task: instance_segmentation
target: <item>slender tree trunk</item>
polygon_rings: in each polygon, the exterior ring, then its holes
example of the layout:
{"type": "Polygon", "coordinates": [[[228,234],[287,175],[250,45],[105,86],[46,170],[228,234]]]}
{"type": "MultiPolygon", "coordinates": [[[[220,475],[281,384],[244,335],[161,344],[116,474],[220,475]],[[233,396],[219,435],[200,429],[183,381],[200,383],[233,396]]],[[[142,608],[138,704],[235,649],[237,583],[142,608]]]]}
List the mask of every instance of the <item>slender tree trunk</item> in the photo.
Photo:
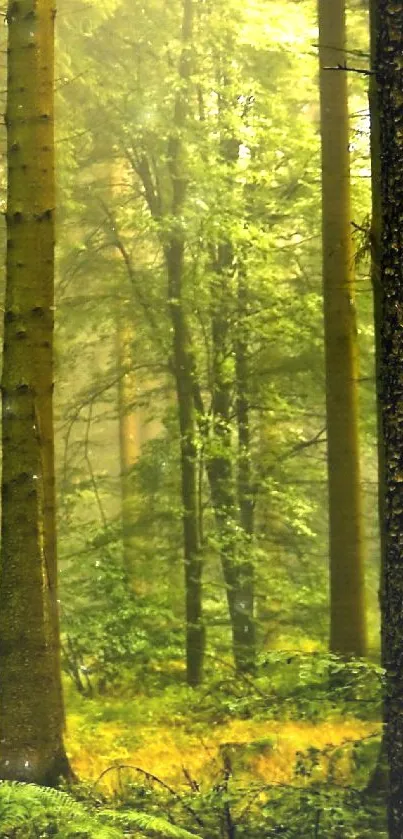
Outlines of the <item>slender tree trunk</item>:
{"type": "Polygon", "coordinates": [[[195,401],[195,392],[202,400],[197,381],[184,295],[185,271],[185,233],[182,217],[186,199],[187,183],[186,158],[183,139],[188,113],[188,99],[192,70],[193,0],[183,0],[182,47],[179,63],[179,83],[175,100],[172,129],[167,146],[167,161],[170,197],[169,204],[159,190],[159,179],[155,174],[146,153],[142,151],[132,165],[142,182],[145,198],[152,216],[162,227],[160,238],[163,248],[168,280],[168,310],[172,327],[172,371],[174,376],[177,401],[180,435],[181,490],[183,517],[185,588],[187,682],[195,687],[202,679],[205,644],[205,631],[202,612],[202,555],[200,529],[200,522],[198,430],[198,419],[195,401]]]}
{"type": "Polygon", "coordinates": [[[133,467],[139,455],[141,446],[140,433],[141,419],[133,407],[136,391],[136,385],[135,376],[130,369],[132,365],[132,335],[133,327],[131,318],[124,312],[119,311],[117,315],[116,322],[116,351],[118,379],[118,413],[120,470],[121,507],[123,554],[125,572],[130,586],[135,592],[136,586],[135,559],[136,547],[134,536],[135,507],[131,477],[133,467]]]}
{"type": "Polygon", "coordinates": [[[231,368],[231,353],[229,308],[228,301],[231,295],[231,283],[233,252],[230,243],[218,245],[212,284],[212,309],[211,313],[213,381],[212,398],[212,437],[208,461],[208,474],[219,539],[219,547],[233,638],[233,653],[237,669],[244,669],[243,628],[243,617],[242,604],[238,597],[238,579],[239,575],[238,560],[238,518],[234,468],[234,455],[230,412],[231,408],[231,395],[233,387],[233,372],[231,368]]]}
{"type": "Polygon", "coordinates": [[[230,322],[231,285],[234,272],[233,265],[234,257],[232,245],[228,242],[219,245],[215,262],[212,286],[212,334],[213,388],[212,399],[213,433],[207,464],[207,469],[220,544],[220,553],[232,631],[234,660],[237,670],[241,672],[253,670],[255,658],[253,611],[253,570],[247,556],[244,533],[240,532],[238,489],[235,473],[236,455],[234,450],[231,411],[231,401],[234,387],[234,369],[230,368],[233,345],[230,322]]]}
{"type": "Polygon", "coordinates": [[[235,347],[236,387],[236,414],[238,434],[238,499],[242,537],[240,573],[240,587],[242,591],[242,597],[249,620],[247,632],[250,660],[254,663],[255,658],[256,636],[254,613],[254,566],[251,554],[253,548],[254,526],[254,505],[253,501],[250,426],[249,391],[250,385],[248,355],[249,344],[247,319],[248,293],[244,272],[242,264],[238,271],[238,333],[235,347]]]}
{"type": "Polygon", "coordinates": [[[358,428],[357,361],[356,320],[354,302],[354,259],[352,250],[351,227],[347,74],[335,68],[343,61],[346,40],[344,0],[319,0],[319,40],[322,161],[322,226],[326,391],[330,549],[330,592],[331,608],[330,651],[346,656],[366,654],[365,592],[358,428]]]}
{"type": "Polygon", "coordinates": [[[55,525],[53,426],[52,409],[53,369],[52,365],[54,245],[53,38],[55,9],[52,0],[21,0],[9,3],[7,15],[8,33],[8,86],[6,118],[8,159],[6,299],[5,305],[2,388],[3,450],[2,481],[2,532],[0,589],[0,777],[54,785],[62,778],[71,775],[63,744],[63,706],[60,676],[55,525]]]}
{"type": "MultiPolygon", "coordinates": [[[[247,531],[242,528],[253,526],[253,517],[248,516],[246,498],[244,491],[247,474],[245,445],[249,432],[246,408],[246,391],[242,394],[239,388],[247,383],[237,379],[237,374],[245,371],[245,357],[241,357],[245,346],[238,341],[235,352],[231,321],[235,313],[237,269],[233,244],[229,236],[212,249],[212,304],[211,309],[213,384],[212,398],[213,430],[211,453],[207,460],[207,471],[220,543],[220,553],[232,631],[234,661],[238,672],[253,671],[255,664],[254,600],[253,589],[253,565],[250,560],[247,531]],[[235,424],[231,415],[235,395],[238,432],[238,460],[233,440],[235,424]]],[[[231,126],[231,115],[233,104],[228,94],[229,80],[225,73],[219,83],[223,85],[223,93],[220,97],[220,153],[222,164],[228,167],[227,184],[228,197],[232,195],[234,188],[232,175],[239,157],[239,142],[231,126]]]]}
{"type": "Polygon", "coordinates": [[[380,153],[381,215],[380,227],[381,233],[380,284],[381,290],[380,373],[384,450],[384,549],[381,602],[382,606],[382,640],[383,662],[386,671],[384,705],[385,740],[389,766],[389,795],[388,818],[390,839],[403,839],[403,668],[403,627],[402,614],[403,592],[403,544],[402,540],[403,480],[403,248],[402,229],[403,207],[403,123],[402,100],[403,78],[402,54],[403,46],[403,5],[389,0],[380,0],[377,4],[378,35],[375,66],[378,89],[380,153]]]}
{"type": "Polygon", "coordinates": [[[202,563],[199,524],[197,427],[193,385],[193,359],[185,313],[183,289],[185,261],[185,236],[181,217],[185,203],[187,183],[182,136],[186,121],[188,87],[191,76],[191,59],[193,24],[193,0],[183,0],[182,46],[179,71],[181,86],[176,97],[173,130],[168,145],[168,162],[172,192],[171,214],[172,218],[172,229],[164,246],[168,277],[168,294],[169,310],[173,332],[173,357],[180,430],[185,575],[186,607],[186,644],[187,680],[190,685],[196,685],[201,682],[205,643],[205,632],[202,616],[202,563]]]}
{"type": "Polygon", "coordinates": [[[193,383],[191,354],[183,309],[180,303],[182,299],[182,284],[184,261],[184,242],[180,239],[172,239],[166,251],[169,286],[169,301],[174,343],[173,354],[179,417],[184,540],[186,615],[186,645],[187,679],[189,684],[194,686],[201,682],[205,642],[205,634],[202,616],[202,564],[199,525],[198,472],[197,431],[197,422],[193,396],[193,383]]]}

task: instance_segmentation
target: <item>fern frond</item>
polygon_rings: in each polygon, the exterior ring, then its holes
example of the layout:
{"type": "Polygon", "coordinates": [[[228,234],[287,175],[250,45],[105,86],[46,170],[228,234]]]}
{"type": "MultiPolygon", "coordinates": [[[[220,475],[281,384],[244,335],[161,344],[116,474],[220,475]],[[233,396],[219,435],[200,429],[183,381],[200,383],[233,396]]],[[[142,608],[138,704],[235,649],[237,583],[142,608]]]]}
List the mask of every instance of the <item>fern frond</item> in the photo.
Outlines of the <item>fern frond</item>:
{"type": "Polygon", "coordinates": [[[121,813],[105,809],[93,814],[87,810],[83,804],[64,791],[16,781],[0,781],[0,835],[6,825],[8,831],[29,825],[33,830],[27,837],[39,835],[35,831],[35,827],[43,827],[51,820],[57,824],[57,836],[61,839],[73,839],[79,835],[85,835],[94,839],[122,839],[127,828],[138,837],[154,834],[165,839],[201,839],[201,837],[175,825],[163,818],[136,811],[128,811],[121,813]]]}
{"type": "Polygon", "coordinates": [[[88,812],[84,805],[77,801],[71,796],[63,791],[22,782],[14,781],[0,781],[0,829],[13,830],[29,823],[33,830],[32,836],[37,835],[35,831],[35,823],[42,826],[51,819],[60,825],[57,835],[66,839],[76,837],[81,832],[97,839],[122,839],[122,832],[111,825],[106,825],[99,821],[97,817],[88,812]]]}
{"type": "Polygon", "coordinates": [[[192,833],[167,821],[163,818],[141,812],[133,811],[125,811],[125,813],[117,813],[111,810],[101,810],[100,815],[105,816],[115,823],[118,822],[123,825],[136,826],[143,831],[157,834],[167,839],[202,839],[199,834],[192,833]]]}
{"type": "Polygon", "coordinates": [[[64,811],[75,813],[79,810],[87,812],[83,806],[67,793],[60,790],[48,787],[44,787],[31,783],[19,781],[0,781],[0,799],[12,800],[13,792],[18,796],[22,795],[26,801],[32,798],[45,804],[49,804],[64,811]]]}

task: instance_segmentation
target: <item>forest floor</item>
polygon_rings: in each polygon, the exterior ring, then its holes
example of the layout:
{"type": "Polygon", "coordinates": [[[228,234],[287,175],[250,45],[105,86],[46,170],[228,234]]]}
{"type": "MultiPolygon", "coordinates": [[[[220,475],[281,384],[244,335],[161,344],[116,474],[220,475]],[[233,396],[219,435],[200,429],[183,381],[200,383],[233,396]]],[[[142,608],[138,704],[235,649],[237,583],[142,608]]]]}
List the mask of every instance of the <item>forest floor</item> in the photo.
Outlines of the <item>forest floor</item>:
{"type": "MultiPolygon", "coordinates": [[[[122,698],[113,696],[90,698],[82,697],[71,687],[67,687],[67,748],[73,766],[79,777],[111,793],[121,778],[118,766],[127,766],[126,778],[139,770],[154,776],[178,790],[193,783],[211,786],[222,770],[224,757],[230,760],[232,773],[245,778],[252,777],[268,784],[286,785],[293,782],[301,756],[317,754],[314,777],[325,777],[336,752],[338,757],[336,769],[331,770],[341,784],[349,780],[355,745],[359,742],[379,741],[382,723],[376,719],[361,719],[352,712],[341,714],[339,709],[325,711],[324,717],[314,720],[307,718],[270,718],[269,703],[266,716],[262,707],[258,716],[238,715],[236,706],[227,714],[198,713],[198,697],[189,698],[186,688],[177,691],[169,689],[157,697],[139,693],[122,698]]],[[[200,693],[200,708],[205,695],[200,693]]]]}
{"type": "Polygon", "coordinates": [[[105,686],[104,674],[86,672],[85,688],[64,676],[67,719],[66,746],[71,763],[79,781],[64,792],[35,790],[23,785],[6,787],[0,797],[0,837],[27,839],[39,836],[88,837],[92,839],[155,836],[159,839],[265,839],[270,836],[298,839],[386,839],[385,797],[368,789],[381,742],[381,671],[375,663],[357,661],[346,665],[323,653],[308,654],[292,651],[271,652],[262,659],[254,675],[237,675],[228,660],[210,669],[201,688],[186,687],[181,661],[146,662],[137,668],[119,669],[105,686]]]}

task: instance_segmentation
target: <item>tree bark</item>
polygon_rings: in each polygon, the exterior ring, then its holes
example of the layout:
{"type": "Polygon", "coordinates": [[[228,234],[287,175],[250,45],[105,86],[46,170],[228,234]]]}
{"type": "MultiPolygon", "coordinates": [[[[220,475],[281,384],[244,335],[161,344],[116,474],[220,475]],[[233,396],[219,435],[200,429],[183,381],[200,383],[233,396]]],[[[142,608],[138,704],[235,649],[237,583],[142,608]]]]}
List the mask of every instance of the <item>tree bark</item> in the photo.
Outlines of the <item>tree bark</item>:
{"type": "Polygon", "coordinates": [[[382,612],[382,641],[383,661],[386,672],[384,703],[385,741],[389,767],[389,793],[388,818],[390,839],[403,839],[403,632],[402,612],[403,592],[403,549],[402,544],[403,512],[403,248],[402,229],[403,207],[403,119],[402,100],[403,78],[402,54],[403,46],[403,5],[392,0],[380,0],[377,4],[378,30],[375,69],[378,88],[380,153],[381,225],[380,286],[381,290],[380,373],[384,450],[384,557],[381,598],[382,612]]]}
{"type": "Polygon", "coordinates": [[[319,43],[322,158],[322,218],[323,274],[328,468],[330,561],[330,650],[345,656],[364,656],[366,652],[366,635],[363,528],[360,479],[358,427],[357,360],[356,320],[354,302],[354,259],[352,249],[351,226],[347,74],[337,67],[344,61],[346,37],[344,0],[319,0],[319,43]]]}
{"type": "Polygon", "coordinates": [[[52,395],[53,391],[54,237],[53,40],[55,10],[53,0],[22,0],[9,3],[7,14],[8,34],[8,85],[6,117],[8,162],[6,292],[4,327],[2,390],[3,450],[2,481],[2,536],[0,582],[0,777],[53,785],[72,775],[63,746],[64,715],[60,673],[59,621],[57,606],[57,576],[52,395]]]}
{"type": "MultiPolygon", "coordinates": [[[[382,290],[380,272],[382,211],[381,200],[380,165],[380,143],[378,86],[376,76],[376,48],[379,25],[377,0],[370,0],[370,33],[371,73],[369,80],[369,99],[371,130],[371,187],[372,205],[370,238],[371,252],[371,279],[373,295],[375,350],[375,370],[376,392],[378,476],[378,506],[380,557],[380,578],[379,595],[381,610],[381,661],[384,667],[383,632],[382,626],[384,611],[382,604],[383,580],[385,561],[385,487],[384,483],[385,469],[384,443],[382,429],[381,366],[382,290]]],[[[379,794],[387,791],[388,779],[387,753],[385,740],[383,736],[375,769],[370,778],[367,788],[368,794],[379,794]]]]}
{"type": "Polygon", "coordinates": [[[193,387],[193,360],[186,317],[183,291],[185,260],[185,234],[181,217],[185,204],[187,184],[182,136],[186,121],[188,88],[191,75],[191,57],[193,25],[193,0],[183,0],[182,47],[179,70],[181,86],[176,97],[172,132],[168,144],[168,164],[172,191],[171,214],[171,230],[167,236],[164,250],[168,276],[168,303],[173,333],[173,361],[179,417],[184,543],[186,618],[186,655],[188,684],[195,686],[201,682],[205,643],[205,632],[202,613],[202,562],[199,525],[197,423],[193,387]]]}

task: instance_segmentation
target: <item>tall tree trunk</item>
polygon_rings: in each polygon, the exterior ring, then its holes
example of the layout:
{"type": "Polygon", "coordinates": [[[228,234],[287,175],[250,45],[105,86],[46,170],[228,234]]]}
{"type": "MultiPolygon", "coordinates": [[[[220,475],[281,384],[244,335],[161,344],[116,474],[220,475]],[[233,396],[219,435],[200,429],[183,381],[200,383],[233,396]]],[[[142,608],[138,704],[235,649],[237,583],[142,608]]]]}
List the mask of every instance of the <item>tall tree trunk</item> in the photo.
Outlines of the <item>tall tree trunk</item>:
{"type": "Polygon", "coordinates": [[[344,0],[319,0],[319,41],[322,160],[322,215],[323,271],[328,469],[330,557],[330,650],[345,656],[366,654],[365,592],[358,428],[357,355],[356,321],[354,302],[354,259],[352,250],[351,225],[347,73],[337,68],[343,60],[346,38],[344,0]]]}
{"type": "Polygon", "coordinates": [[[164,246],[168,277],[168,303],[173,332],[173,358],[180,428],[181,469],[184,540],[185,586],[186,596],[186,644],[187,680],[190,685],[196,685],[201,682],[205,643],[205,630],[202,618],[202,563],[199,524],[197,424],[193,385],[193,360],[186,317],[183,289],[185,261],[185,235],[181,217],[185,202],[187,181],[182,136],[186,121],[188,88],[191,75],[191,59],[193,24],[193,0],[183,0],[182,47],[179,70],[181,86],[176,96],[173,129],[168,145],[168,162],[172,192],[171,214],[172,218],[172,229],[164,246]]]}
{"type": "MultiPolygon", "coordinates": [[[[382,292],[380,272],[382,211],[381,202],[379,114],[378,87],[375,71],[376,67],[376,44],[379,25],[377,0],[370,0],[370,33],[371,55],[371,72],[369,84],[369,98],[371,129],[371,181],[372,207],[370,241],[371,247],[371,277],[373,296],[375,351],[375,371],[376,393],[377,428],[378,484],[378,506],[380,553],[380,581],[379,594],[381,610],[381,660],[384,665],[383,635],[384,631],[382,626],[384,613],[382,598],[384,588],[383,579],[385,560],[385,487],[384,483],[385,471],[385,461],[382,423],[381,374],[381,336],[382,314],[382,292]]],[[[386,742],[383,736],[376,766],[367,788],[368,793],[381,793],[387,789],[388,777],[386,742]]]]}
{"type": "Polygon", "coordinates": [[[234,371],[231,367],[233,344],[230,322],[232,286],[234,275],[234,252],[230,241],[218,246],[216,258],[213,263],[212,298],[212,310],[211,314],[212,330],[213,387],[212,398],[213,432],[210,451],[207,461],[207,471],[220,543],[219,547],[225,585],[232,632],[234,660],[237,670],[241,672],[253,670],[255,659],[253,612],[253,571],[247,557],[244,533],[240,532],[238,488],[235,474],[236,456],[234,445],[231,412],[231,403],[234,387],[234,371]]]}
{"type": "Polygon", "coordinates": [[[6,118],[8,161],[6,299],[5,305],[2,388],[3,450],[2,483],[2,535],[0,581],[0,777],[30,781],[52,785],[71,774],[63,744],[63,705],[60,676],[55,521],[52,395],[53,390],[54,232],[53,47],[55,9],[52,0],[22,0],[9,3],[7,15],[8,33],[8,85],[6,118]]]}
{"type": "Polygon", "coordinates": [[[249,391],[250,385],[248,355],[249,348],[248,331],[248,293],[243,264],[238,268],[238,324],[235,348],[236,415],[238,434],[238,499],[242,539],[242,543],[240,547],[241,556],[239,585],[242,590],[242,597],[249,620],[247,632],[250,657],[254,664],[256,641],[256,631],[254,615],[254,566],[251,554],[253,548],[254,526],[254,504],[253,500],[250,425],[249,391]]]}
{"type": "MultiPolygon", "coordinates": [[[[246,347],[238,339],[235,350],[231,324],[236,308],[236,284],[239,280],[233,242],[228,234],[216,247],[212,247],[212,302],[211,309],[213,378],[212,405],[213,424],[212,451],[207,460],[207,471],[220,543],[220,553],[231,625],[234,661],[238,672],[253,671],[255,664],[255,651],[253,573],[246,528],[253,527],[253,517],[248,516],[245,489],[246,468],[245,445],[249,432],[246,408],[246,391],[241,393],[240,388],[247,383],[238,379],[238,374],[244,372],[246,356],[241,356],[246,347]],[[238,438],[238,459],[233,441],[235,424],[231,415],[235,397],[238,438]]],[[[228,170],[226,181],[228,199],[233,196],[234,186],[233,174],[239,157],[239,139],[235,136],[231,121],[232,110],[235,104],[229,91],[229,79],[224,71],[219,83],[223,87],[219,99],[220,151],[221,162],[228,170]]]]}
{"type": "Polygon", "coordinates": [[[381,212],[381,248],[380,271],[381,301],[380,372],[384,450],[384,561],[382,577],[382,639],[383,661],[386,672],[384,704],[385,738],[389,767],[389,795],[388,818],[390,839],[403,839],[403,668],[403,629],[402,614],[403,592],[403,544],[402,540],[403,482],[403,248],[402,229],[403,207],[403,123],[402,100],[403,78],[402,58],[403,40],[403,5],[392,0],[380,0],[377,4],[378,33],[375,68],[378,87],[380,154],[381,212]]]}
{"type": "Polygon", "coordinates": [[[194,686],[201,683],[205,643],[205,633],[202,616],[202,563],[199,524],[198,474],[197,423],[193,394],[193,382],[191,353],[182,302],[182,283],[184,263],[184,241],[173,237],[166,249],[169,289],[169,305],[174,338],[173,355],[179,417],[184,541],[186,616],[186,646],[187,680],[190,685],[194,686]]]}
{"type": "Polygon", "coordinates": [[[202,613],[202,556],[200,528],[198,429],[198,419],[195,401],[195,392],[201,398],[195,371],[195,361],[192,348],[184,293],[185,271],[185,233],[182,216],[186,201],[187,183],[186,157],[183,139],[188,112],[188,101],[192,70],[193,0],[183,0],[183,7],[181,41],[182,45],[178,71],[179,79],[175,98],[172,128],[167,145],[167,162],[170,198],[169,203],[159,189],[160,181],[143,147],[137,156],[127,151],[129,161],[143,185],[144,196],[151,214],[157,223],[161,224],[160,239],[163,247],[168,283],[168,309],[172,327],[172,353],[171,366],[174,377],[178,409],[180,436],[181,492],[183,512],[186,630],[186,660],[188,684],[195,686],[201,682],[202,678],[205,644],[205,630],[202,613]]]}

